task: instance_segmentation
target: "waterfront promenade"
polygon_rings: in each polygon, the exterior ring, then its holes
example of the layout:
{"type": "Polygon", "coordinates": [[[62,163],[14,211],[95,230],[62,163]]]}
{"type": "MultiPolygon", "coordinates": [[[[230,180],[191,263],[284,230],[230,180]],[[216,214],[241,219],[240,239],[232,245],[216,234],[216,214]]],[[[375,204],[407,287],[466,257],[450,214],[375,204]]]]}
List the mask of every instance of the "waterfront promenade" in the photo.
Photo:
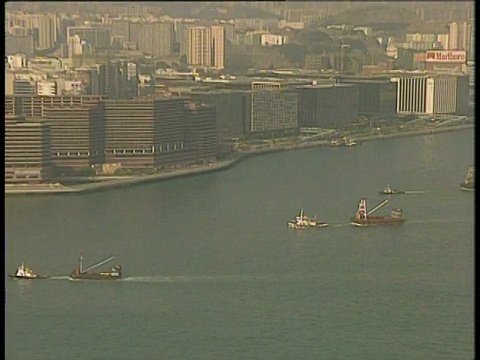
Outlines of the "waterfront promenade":
{"type": "MultiPolygon", "coordinates": [[[[199,165],[195,165],[183,168],[168,170],[152,175],[96,177],[94,181],[85,184],[71,185],[68,186],[57,183],[32,185],[26,184],[5,184],[5,195],[23,195],[27,194],[31,195],[50,194],[74,194],[91,192],[114,188],[125,187],[145,183],[215,171],[225,170],[249,156],[281,151],[285,151],[330,145],[330,141],[324,140],[317,141],[297,142],[290,144],[273,144],[256,146],[238,151],[233,158],[209,164],[199,165]]],[[[384,134],[357,136],[351,139],[357,142],[362,142],[411,136],[426,135],[434,133],[463,130],[474,128],[474,124],[425,128],[413,130],[384,134]]]]}

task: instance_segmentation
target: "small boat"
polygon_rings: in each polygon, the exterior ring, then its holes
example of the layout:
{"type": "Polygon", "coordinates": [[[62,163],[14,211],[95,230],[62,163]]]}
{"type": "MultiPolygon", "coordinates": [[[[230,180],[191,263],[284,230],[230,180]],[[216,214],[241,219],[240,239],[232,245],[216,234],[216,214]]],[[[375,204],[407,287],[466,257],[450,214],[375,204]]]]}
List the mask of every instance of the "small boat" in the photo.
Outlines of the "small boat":
{"type": "Polygon", "coordinates": [[[355,141],[346,137],[342,137],[340,138],[339,138],[331,140],[330,145],[330,146],[335,147],[349,147],[356,146],[358,143],[355,141]]]}
{"type": "Polygon", "coordinates": [[[303,209],[301,209],[300,214],[293,220],[288,221],[287,224],[289,228],[298,229],[313,228],[317,228],[324,227],[328,226],[328,223],[320,221],[315,217],[311,218],[305,215],[303,209]]]}
{"type": "Polygon", "coordinates": [[[98,262],[91,266],[85,269],[83,267],[83,256],[80,257],[79,265],[74,269],[70,275],[71,279],[92,280],[116,280],[122,278],[122,267],[119,265],[115,265],[111,267],[109,271],[95,272],[93,270],[113,260],[116,257],[111,256],[98,262]]]}
{"type": "Polygon", "coordinates": [[[25,266],[24,262],[21,262],[23,263],[19,266],[14,274],[9,274],[8,276],[9,278],[18,279],[24,279],[28,280],[35,279],[45,279],[49,277],[47,276],[43,276],[39,275],[36,273],[30,268],[25,266]]]}
{"type": "Polygon", "coordinates": [[[388,185],[387,185],[383,188],[384,189],[378,192],[381,194],[388,195],[403,194],[406,192],[403,190],[393,189],[388,185]]]}
{"type": "Polygon", "coordinates": [[[356,141],[349,139],[348,139],[344,141],[343,146],[349,147],[354,146],[356,146],[358,143],[356,141]]]}
{"type": "Polygon", "coordinates": [[[365,198],[361,198],[357,211],[354,216],[350,220],[350,224],[356,226],[360,227],[382,225],[399,225],[404,223],[403,213],[400,208],[396,208],[392,209],[390,216],[376,216],[371,214],[383,206],[388,203],[388,199],[383,201],[372,209],[369,213],[367,210],[367,202],[365,198]]]}
{"type": "Polygon", "coordinates": [[[460,185],[461,190],[468,191],[474,191],[475,189],[475,183],[474,176],[475,170],[474,166],[470,166],[468,170],[464,180],[460,185]]]}

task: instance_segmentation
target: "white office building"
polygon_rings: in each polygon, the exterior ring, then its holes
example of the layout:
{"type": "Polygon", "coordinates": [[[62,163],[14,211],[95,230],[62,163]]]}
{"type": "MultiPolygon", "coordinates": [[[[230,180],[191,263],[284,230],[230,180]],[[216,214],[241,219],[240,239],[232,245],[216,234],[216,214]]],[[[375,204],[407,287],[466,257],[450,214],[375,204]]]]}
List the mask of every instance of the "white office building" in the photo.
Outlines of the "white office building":
{"type": "Polygon", "coordinates": [[[395,77],[390,80],[397,83],[397,113],[402,114],[453,114],[457,112],[457,102],[459,89],[458,82],[458,76],[445,74],[440,75],[411,76],[401,77],[395,77]]]}

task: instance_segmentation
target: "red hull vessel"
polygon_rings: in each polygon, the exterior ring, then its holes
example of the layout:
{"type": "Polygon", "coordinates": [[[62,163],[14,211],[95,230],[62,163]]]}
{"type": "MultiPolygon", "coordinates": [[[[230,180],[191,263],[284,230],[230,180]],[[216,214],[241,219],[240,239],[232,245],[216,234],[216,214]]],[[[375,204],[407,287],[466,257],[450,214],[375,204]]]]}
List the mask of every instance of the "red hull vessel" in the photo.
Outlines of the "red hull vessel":
{"type": "Polygon", "coordinates": [[[369,212],[367,212],[367,203],[365,198],[361,198],[357,211],[351,219],[351,225],[362,227],[367,226],[390,225],[399,225],[404,223],[403,213],[401,209],[397,208],[392,209],[390,216],[375,216],[371,214],[378,209],[386,204],[390,200],[385,200],[376,206],[369,212]]]}
{"type": "Polygon", "coordinates": [[[95,272],[91,271],[113,260],[115,258],[112,256],[107,258],[93,265],[86,269],[83,269],[83,257],[81,255],[79,265],[74,269],[70,275],[70,278],[77,280],[116,280],[122,278],[122,267],[119,265],[115,265],[111,267],[110,271],[95,272]]]}

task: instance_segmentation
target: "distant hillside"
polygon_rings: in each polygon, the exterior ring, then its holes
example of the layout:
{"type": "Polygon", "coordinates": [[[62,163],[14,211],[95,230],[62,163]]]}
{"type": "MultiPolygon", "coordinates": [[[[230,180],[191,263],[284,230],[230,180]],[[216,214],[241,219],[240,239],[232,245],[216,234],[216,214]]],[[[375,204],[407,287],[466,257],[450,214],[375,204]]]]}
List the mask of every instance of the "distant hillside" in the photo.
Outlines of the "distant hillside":
{"type": "Polygon", "coordinates": [[[241,5],[233,6],[223,6],[213,5],[210,7],[205,9],[194,16],[201,19],[212,20],[218,19],[223,20],[227,20],[239,18],[250,18],[273,19],[279,19],[280,17],[273,13],[260,9],[241,5]]]}
{"type": "Polygon", "coordinates": [[[443,34],[447,34],[448,32],[448,25],[444,24],[434,23],[429,23],[421,21],[417,21],[419,22],[415,22],[411,23],[407,29],[408,32],[413,33],[424,33],[443,34]]]}
{"type": "Polygon", "coordinates": [[[322,25],[345,24],[356,26],[369,26],[375,28],[385,24],[396,24],[397,27],[407,28],[410,24],[419,20],[415,13],[401,8],[392,9],[391,7],[384,5],[376,5],[371,7],[363,9],[355,9],[344,11],[322,21],[322,25]]]}

